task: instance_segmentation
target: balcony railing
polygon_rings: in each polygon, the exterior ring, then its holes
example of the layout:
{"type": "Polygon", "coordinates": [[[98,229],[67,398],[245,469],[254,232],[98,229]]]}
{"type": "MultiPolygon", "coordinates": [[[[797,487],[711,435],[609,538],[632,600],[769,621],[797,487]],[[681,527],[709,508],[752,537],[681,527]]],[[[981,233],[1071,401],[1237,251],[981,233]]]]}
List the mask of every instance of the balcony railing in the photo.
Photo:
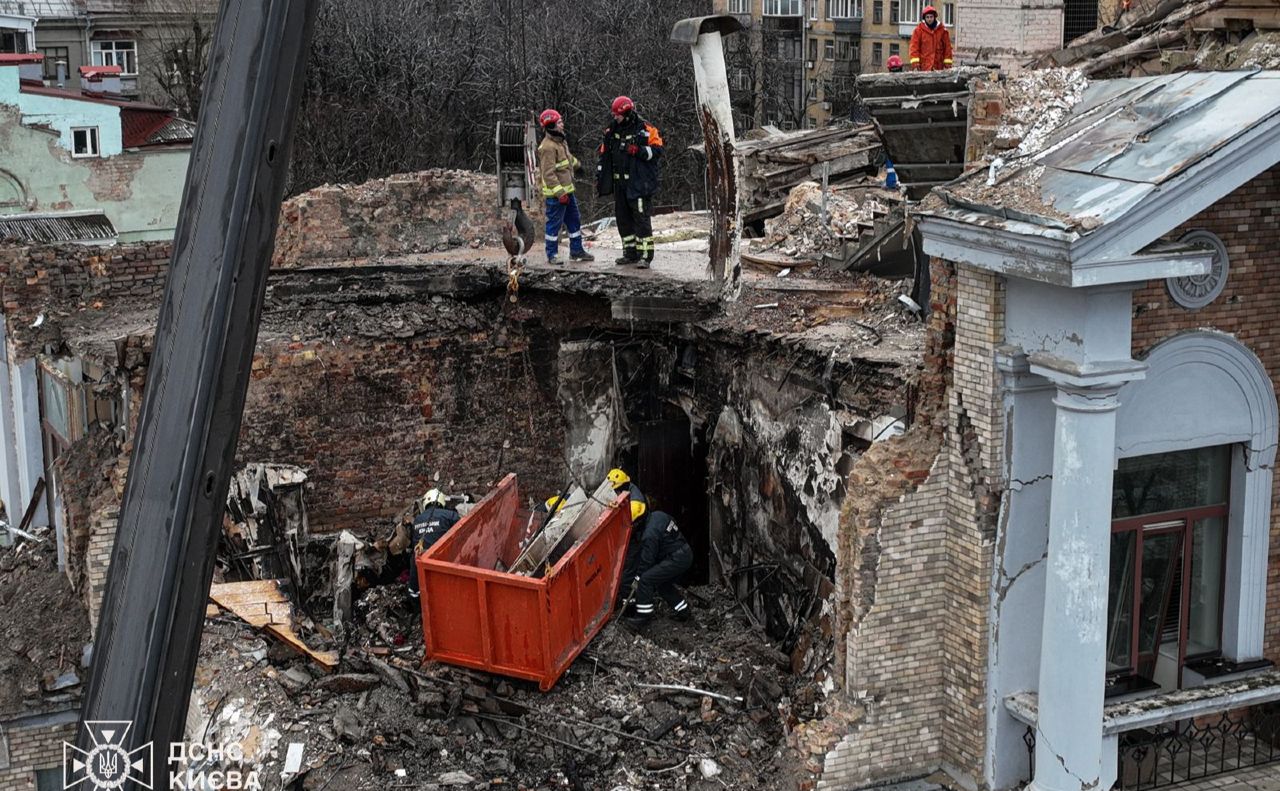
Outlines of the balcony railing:
{"type": "MultiPolygon", "coordinates": [[[[1117,773],[1114,791],[1150,791],[1280,762],[1280,672],[1269,671],[1222,683],[1107,704],[1104,711],[1104,737],[1117,739],[1117,773]]],[[[1005,704],[1012,715],[1028,724],[1023,740],[1027,747],[1030,775],[1034,776],[1036,702],[1033,694],[1023,692],[1008,699],[1005,704]]]]}

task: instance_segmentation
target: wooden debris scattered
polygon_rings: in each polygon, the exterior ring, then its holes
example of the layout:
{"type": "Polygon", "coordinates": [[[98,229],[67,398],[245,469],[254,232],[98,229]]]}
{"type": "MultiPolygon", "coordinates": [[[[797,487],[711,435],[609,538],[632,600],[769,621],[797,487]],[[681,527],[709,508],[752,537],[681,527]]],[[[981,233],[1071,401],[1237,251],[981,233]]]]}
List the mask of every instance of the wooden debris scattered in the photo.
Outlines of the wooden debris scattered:
{"type": "Polygon", "coordinates": [[[310,658],[318,665],[327,671],[335,669],[340,659],[335,651],[316,651],[307,646],[295,632],[292,606],[286,597],[280,580],[255,580],[253,581],[216,584],[211,587],[210,598],[214,604],[229,611],[249,624],[274,636],[310,658]]]}
{"type": "Polygon", "coordinates": [[[821,179],[824,163],[827,168],[829,184],[834,184],[863,176],[868,168],[878,163],[881,146],[872,125],[840,126],[822,130],[793,132],[775,132],[758,138],[737,141],[735,151],[739,164],[739,191],[744,223],[752,223],[780,214],[793,187],[805,181],[821,179]]]}

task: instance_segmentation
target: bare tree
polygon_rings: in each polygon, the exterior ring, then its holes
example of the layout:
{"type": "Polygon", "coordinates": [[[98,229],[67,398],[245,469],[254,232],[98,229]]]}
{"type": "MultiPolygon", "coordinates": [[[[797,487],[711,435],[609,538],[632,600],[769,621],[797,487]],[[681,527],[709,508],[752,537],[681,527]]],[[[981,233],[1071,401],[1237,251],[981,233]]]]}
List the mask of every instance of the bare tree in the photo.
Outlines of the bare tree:
{"type": "MultiPolygon", "coordinates": [[[[324,0],[318,19],[295,149],[293,190],[301,191],[326,182],[357,182],[394,173],[431,167],[491,168],[494,126],[504,116],[526,117],[546,107],[556,107],[565,117],[573,150],[592,173],[596,148],[613,96],[626,93],[635,99],[640,113],[657,125],[667,140],[661,203],[685,203],[690,191],[702,191],[703,165],[687,148],[701,139],[695,107],[692,71],[687,47],[669,42],[671,27],[679,18],[709,13],[710,0],[634,0],[628,4],[563,0],[365,0],[358,3],[324,0]]],[[[581,197],[589,214],[595,210],[589,189],[581,197]]]]}

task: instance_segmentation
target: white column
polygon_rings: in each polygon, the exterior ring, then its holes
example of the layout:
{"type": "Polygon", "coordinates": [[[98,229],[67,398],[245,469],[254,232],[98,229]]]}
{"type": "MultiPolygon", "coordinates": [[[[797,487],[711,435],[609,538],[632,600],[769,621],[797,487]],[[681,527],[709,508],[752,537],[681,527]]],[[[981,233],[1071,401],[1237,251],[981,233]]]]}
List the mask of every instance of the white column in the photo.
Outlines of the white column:
{"type": "Polygon", "coordinates": [[[1034,777],[1030,788],[1039,791],[1100,791],[1110,786],[1104,779],[1114,778],[1115,768],[1102,766],[1103,746],[1102,722],[1104,698],[1111,511],[1118,382],[1080,387],[1041,369],[1057,385],[1053,467],[1043,625],[1041,644],[1034,777]]]}

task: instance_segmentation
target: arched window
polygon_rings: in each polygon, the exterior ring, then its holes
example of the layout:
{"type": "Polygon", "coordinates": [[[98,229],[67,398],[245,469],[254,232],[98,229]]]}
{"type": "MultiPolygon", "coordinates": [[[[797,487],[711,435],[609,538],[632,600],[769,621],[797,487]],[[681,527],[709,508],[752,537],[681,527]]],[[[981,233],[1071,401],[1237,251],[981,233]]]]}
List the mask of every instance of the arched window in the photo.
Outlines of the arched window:
{"type": "Polygon", "coordinates": [[[1183,684],[1190,658],[1215,653],[1234,663],[1262,657],[1272,490],[1271,464],[1275,461],[1278,426],[1275,390],[1267,372],[1253,352],[1228,334],[1197,330],[1174,336],[1151,349],[1146,378],[1126,384],[1119,394],[1113,535],[1108,657],[1113,671],[1128,663],[1133,673],[1166,687],[1183,684]]]}

